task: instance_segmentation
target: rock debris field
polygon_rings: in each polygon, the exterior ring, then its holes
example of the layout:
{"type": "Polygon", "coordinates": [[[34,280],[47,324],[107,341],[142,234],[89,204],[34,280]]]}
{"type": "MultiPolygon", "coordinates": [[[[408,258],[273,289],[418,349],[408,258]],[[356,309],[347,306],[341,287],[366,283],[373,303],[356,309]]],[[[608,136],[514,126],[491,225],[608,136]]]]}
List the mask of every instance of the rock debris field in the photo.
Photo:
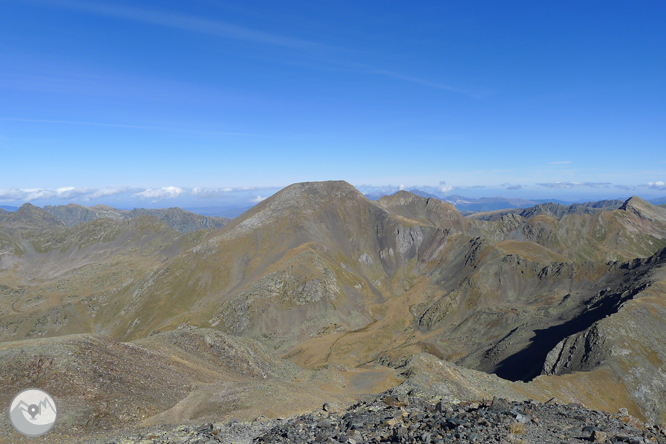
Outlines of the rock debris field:
{"type": "Polygon", "coordinates": [[[666,443],[666,425],[655,426],[646,424],[629,415],[623,408],[615,414],[588,409],[577,404],[563,405],[554,401],[539,403],[534,401],[512,402],[499,398],[490,401],[466,402],[455,404],[409,397],[383,396],[371,402],[360,402],[343,411],[327,404],[319,411],[286,419],[268,420],[260,418],[252,423],[233,422],[222,424],[210,423],[198,426],[180,426],[170,430],[153,428],[142,433],[105,440],[89,441],[99,443],[195,443],[199,444],[216,443],[327,443],[331,444],[388,443],[580,443],[586,442],[639,444],[644,443],[666,443]]]}

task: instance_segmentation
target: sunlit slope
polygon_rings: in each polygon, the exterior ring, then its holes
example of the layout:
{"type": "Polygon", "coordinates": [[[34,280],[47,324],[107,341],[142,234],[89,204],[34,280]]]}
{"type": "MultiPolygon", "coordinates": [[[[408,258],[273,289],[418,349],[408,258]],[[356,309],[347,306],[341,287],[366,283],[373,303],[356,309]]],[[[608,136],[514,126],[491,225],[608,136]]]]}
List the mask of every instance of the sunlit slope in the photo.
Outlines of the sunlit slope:
{"type": "Polygon", "coordinates": [[[0,341],[98,331],[108,324],[109,318],[122,309],[126,293],[144,279],[153,270],[158,268],[172,257],[205,237],[205,231],[183,236],[154,217],[140,217],[129,221],[97,220],[69,228],[30,223],[0,225],[0,341]]]}
{"type": "MultiPolygon", "coordinates": [[[[326,402],[343,406],[351,402],[361,394],[379,393],[403,381],[392,369],[338,370],[334,369],[315,372],[304,370],[292,363],[276,357],[260,343],[246,338],[234,338],[208,328],[158,334],[130,343],[117,342],[108,336],[84,334],[0,343],[0,402],[8,406],[15,394],[26,387],[39,387],[57,398],[59,411],[58,435],[52,435],[49,442],[73,443],[84,437],[104,435],[112,430],[133,425],[193,423],[234,419],[250,421],[262,415],[270,418],[308,412],[320,407],[326,402]]],[[[5,422],[0,428],[0,442],[27,442],[5,422]]]]}
{"type": "MultiPolygon", "coordinates": [[[[552,217],[541,213],[529,218],[506,213],[493,221],[468,220],[446,203],[404,192],[372,202],[346,182],[317,182],[291,185],[218,230],[202,230],[184,235],[151,216],[124,221],[99,219],[68,228],[54,224],[36,209],[27,207],[27,218],[0,224],[0,331],[2,342],[77,333],[102,333],[117,340],[165,346],[156,339],[195,328],[213,329],[229,337],[252,341],[308,371],[335,368],[366,372],[366,366],[380,366],[372,390],[397,383],[394,373],[410,367],[409,382],[420,366],[449,369],[441,374],[460,382],[469,377],[469,386],[456,389],[470,397],[482,387],[533,398],[538,390],[605,408],[626,405],[645,418],[661,418],[665,412],[643,396],[640,387],[656,387],[666,382],[657,370],[663,361],[658,350],[663,338],[657,333],[644,342],[650,331],[665,331],[659,306],[664,289],[659,286],[666,232],[666,211],[635,197],[616,210],[552,217]],[[642,317],[650,321],[638,329],[613,329],[612,356],[600,344],[592,344],[590,354],[578,355],[588,331],[602,331],[605,324],[639,323],[642,317]],[[618,380],[617,391],[600,390],[609,380],[618,380]],[[543,372],[547,373],[526,385],[519,381],[529,381],[543,372]],[[642,375],[635,368],[653,369],[642,375]],[[448,361],[441,365],[433,356],[448,361]]],[[[173,421],[193,415],[197,408],[193,398],[174,411],[171,406],[156,414],[173,421]]],[[[206,366],[200,347],[187,360],[206,366]]]]}
{"type": "Polygon", "coordinates": [[[208,327],[260,340],[308,368],[338,362],[353,366],[374,360],[404,360],[411,352],[426,351],[492,372],[503,360],[528,345],[528,331],[558,324],[578,315],[596,280],[609,273],[610,264],[572,261],[592,250],[594,256],[645,257],[657,251],[663,242],[663,210],[634,197],[617,210],[589,215],[567,215],[558,220],[541,215],[523,220],[518,216],[494,222],[467,221],[449,204],[401,192],[372,203],[345,181],[293,184],[217,231],[201,231],[184,237],[152,218],[115,221],[101,219],[74,227],[38,230],[29,235],[8,227],[9,239],[3,248],[16,252],[2,256],[2,280],[11,303],[2,305],[6,339],[81,332],[103,332],[120,339],[134,339],[187,326],[208,327]],[[515,329],[511,346],[498,349],[495,343],[515,329]],[[603,222],[609,227],[599,241],[589,238],[603,222]],[[494,346],[492,357],[485,355],[494,346]]]}
{"type": "Polygon", "coordinates": [[[121,322],[113,332],[120,337],[138,337],[156,330],[166,330],[189,324],[220,328],[230,333],[245,335],[269,341],[276,349],[286,350],[308,338],[326,333],[359,329],[373,321],[372,306],[383,304],[386,299],[410,287],[421,266],[436,257],[446,245],[450,233],[439,228],[422,226],[393,216],[367,199],[346,182],[292,184],[223,228],[213,237],[175,258],[155,273],[135,295],[128,306],[134,313],[130,318],[141,320],[131,330],[121,322]]]}
{"type": "Polygon", "coordinates": [[[656,251],[666,246],[666,210],[636,197],[631,197],[618,210],[596,212],[592,214],[568,214],[558,218],[542,214],[527,218],[514,214],[506,214],[493,221],[472,221],[484,231],[485,236],[496,241],[509,240],[528,241],[536,243],[576,261],[589,260],[605,262],[612,261],[625,261],[638,257],[648,257],[656,251]]]}

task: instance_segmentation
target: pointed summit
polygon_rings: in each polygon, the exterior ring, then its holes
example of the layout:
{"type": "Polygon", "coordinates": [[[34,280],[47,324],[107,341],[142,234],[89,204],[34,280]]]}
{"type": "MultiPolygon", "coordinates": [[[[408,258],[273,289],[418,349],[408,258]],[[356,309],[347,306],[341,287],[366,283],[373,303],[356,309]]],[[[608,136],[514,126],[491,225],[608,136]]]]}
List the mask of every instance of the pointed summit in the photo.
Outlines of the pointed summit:
{"type": "Polygon", "coordinates": [[[632,213],[643,219],[644,219],[666,223],[666,209],[660,207],[652,204],[636,196],[633,196],[625,201],[619,209],[620,210],[632,213]]]}
{"type": "Polygon", "coordinates": [[[25,203],[15,212],[4,218],[5,223],[6,222],[17,224],[23,224],[41,226],[63,226],[63,223],[40,208],[29,203],[25,203]]]}

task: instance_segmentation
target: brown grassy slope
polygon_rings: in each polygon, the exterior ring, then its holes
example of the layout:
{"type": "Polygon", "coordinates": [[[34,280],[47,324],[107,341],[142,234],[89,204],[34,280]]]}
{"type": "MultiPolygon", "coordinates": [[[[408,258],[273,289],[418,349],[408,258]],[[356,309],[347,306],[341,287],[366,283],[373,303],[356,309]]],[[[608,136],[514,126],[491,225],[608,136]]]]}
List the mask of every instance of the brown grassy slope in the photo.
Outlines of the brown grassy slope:
{"type": "Polygon", "coordinates": [[[0,276],[12,283],[7,292],[25,313],[4,312],[0,320],[12,319],[13,325],[3,324],[6,338],[62,334],[62,318],[45,317],[38,294],[44,293],[48,306],[68,315],[84,331],[99,331],[127,341],[190,326],[209,327],[256,340],[308,369],[340,364],[352,368],[371,362],[397,366],[422,351],[490,372],[507,366],[505,360],[528,348],[536,331],[551,328],[591,311],[585,303],[598,295],[599,286],[622,281],[625,272],[605,263],[573,261],[584,257],[646,256],[657,251],[663,239],[661,213],[638,200],[631,200],[621,209],[589,216],[573,215],[557,220],[543,215],[524,220],[514,214],[494,223],[466,222],[435,201],[401,194],[382,207],[371,202],[345,182],[295,184],[271,197],[220,230],[186,238],[147,222],[145,228],[128,230],[118,225],[119,235],[100,236],[90,245],[82,246],[89,234],[74,242],[68,231],[53,231],[54,235],[21,240],[22,255],[14,254],[0,276]],[[19,325],[32,312],[40,315],[27,321],[29,329],[19,325]],[[26,281],[33,270],[41,270],[37,280],[26,281]],[[119,275],[121,269],[133,270],[126,280],[119,275]]]}
{"type": "Polygon", "coordinates": [[[99,331],[107,322],[100,314],[107,310],[113,310],[121,304],[123,294],[133,288],[151,271],[179,252],[202,239],[206,234],[182,235],[153,218],[145,217],[127,221],[98,220],[70,228],[60,227],[30,226],[19,229],[5,226],[0,227],[0,240],[5,240],[4,253],[0,257],[0,340],[7,340],[99,331]]]}
{"type": "MultiPolygon", "coordinates": [[[[327,402],[344,406],[364,393],[378,393],[403,381],[390,369],[364,369],[349,371],[332,369],[319,372],[306,371],[289,362],[278,359],[259,343],[248,339],[230,337],[213,330],[189,330],[155,335],[133,343],[119,343],[106,336],[94,335],[76,335],[1,343],[0,351],[0,403],[7,406],[14,395],[26,387],[40,387],[55,397],[60,412],[56,428],[49,435],[49,442],[71,443],[85,437],[102,436],[123,427],[166,423],[196,423],[234,419],[249,421],[261,415],[273,418],[311,411],[327,402]]],[[[0,423],[0,442],[30,442],[11,429],[6,416],[0,423]]]]}
{"type": "Polygon", "coordinates": [[[617,210],[596,212],[590,215],[569,214],[558,219],[545,215],[539,215],[527,218],[514,214],[506,214],[493,221],[472,221],[491,239],[498,241],[509,240],[528,241],[536,243],[576,261],[589,260],[605,262],[610,261],[625,261],[638,257],[648,257],[656,251],[666,246],[666,211],[637,197],[633,197],[617,210]]]}

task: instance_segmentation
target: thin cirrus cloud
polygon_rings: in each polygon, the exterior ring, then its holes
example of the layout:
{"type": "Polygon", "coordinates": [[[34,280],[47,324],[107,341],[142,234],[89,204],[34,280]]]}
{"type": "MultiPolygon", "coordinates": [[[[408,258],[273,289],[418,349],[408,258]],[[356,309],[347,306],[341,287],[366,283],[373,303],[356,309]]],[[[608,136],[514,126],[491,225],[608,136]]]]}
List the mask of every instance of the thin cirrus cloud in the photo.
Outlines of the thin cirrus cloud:
{"type": "Polygon", "coordinates": [[[547,164],[554,165],[567,165],[573,162],[569,161],[552,161],[554,162],[550,162],[547,164]]]}
{"type": "Polygon", "coordinates": [[[304,54],[315,55],[324,63],[343,66],[372,74],[388,77],[432,88],[459,93],[475,98],[487,96],[489,92],[482,92],[465,90],[441,83],[415,77],[388,70],[377,69],[361,63],[354,63],[349,61],[351,53],[359,52],[353,50],[302,39],[293,38],[223,22],[181,13],[167,12],[133,7],[104,4],[94,4],[71,0],[64,0],[57,3],[51,2],[45,3],[51,6],[62,7],[86,13],[145,23],[191,32],[201,33],[219,37],[299,51],[304,54]]]}
{"type": "Polygon", "coordinates": [[[93,14],[146,23],[187,31],[244,41],[300,50],[310,50],[332,49],[333,47],[305,40],[287,37],[236,25],[180,13],[167,12],[124,6],[96,3],[96,4],[70,0],[66,0],[55,3],[49,2],[49,5],[67,8],[93,14]]]}
{"type": "Polygon", "coordinates": [[[72,125],[111,127],[135,129],[176,132],[183,132],[201,134],[240,136],[245,136],[262,137],[261,135],[237,132],[212,131],[208,131],[184,128],[159,126],[126,124],[116,123],[94,122],[75,121],[44,119],[34,119],[16,118],[0,117],[0,120],[7,121],[11,121],[37,123],[46,123],[72,125]]]}
{"type": "Polygon", "coordinates": [[[499,186],[506,188],[504,189],[509,190],[518,190],[522,189],[522,185],[513,185],[509,183],[504,183],[499,186]]]}

